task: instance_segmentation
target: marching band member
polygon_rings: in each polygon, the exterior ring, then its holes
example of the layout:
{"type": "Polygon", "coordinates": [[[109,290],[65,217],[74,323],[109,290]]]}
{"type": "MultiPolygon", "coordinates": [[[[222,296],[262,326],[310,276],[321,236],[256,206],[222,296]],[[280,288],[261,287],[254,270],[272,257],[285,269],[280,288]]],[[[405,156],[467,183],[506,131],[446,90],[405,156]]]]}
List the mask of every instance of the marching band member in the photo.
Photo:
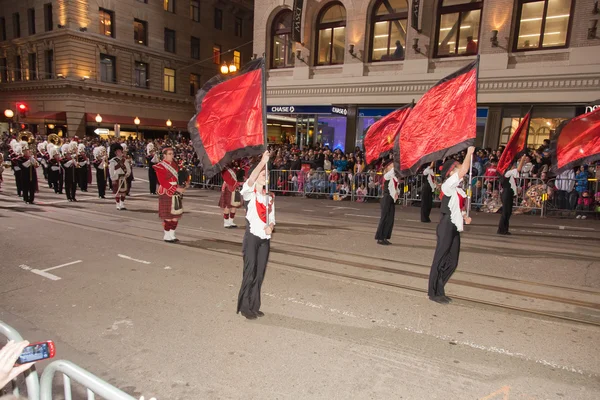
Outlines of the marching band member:
{"type": "Polygon", "coordinates": [[[47,144],[48,144],[45,140],[43,143],[39,143],[37,146],[37,159],[38,163],[42,166],[44,178],[48,181],[48,161],[47,144]]]}
{"type": "Polygon", "coordinates": [[[108,162],[107,157],[106,150],[104,146],[98,146],[94,148],[93,153],[95,159],[93,162],[94,167],[96,170],[96,176],[98,191],[98,197],[104,199],[106,191],[108,170],[108,162]]]}
{"type": "Polygon", "coordinates": [[[254,319],[265,315],[260,311],[261,303],[260,293],[270,252],[270,240],[275,224],[275,217],[274,200],[272,196],[267,196],[265,187],[266,179],[266,172],[265,167],[269,160],[269,151],[267,150],[258,164],[242,187],[241,194],[247,203],[246,221],[247,219],[246,229],[243,240],[243,277],[238,299],[237,313],[241,313],[246,319],[254,319]],[[269,213],[267,226],[267,199],[269,213]]]}
{"type": "Polygon", "coordinates": [[[127,177],[127,188],[126,195],[129,195],[132,187],[132,182],[134,181],[133,168],[133,161],[131,156],[128,151],[128,148],[126,143],[121,143],[121,146],[123,149],[124,160],[127,165],[129,168],[130,173],[127,177]]]}
{"type": "Polygon", "coordinates": [[[181,197],[188,187],[188,183],[179,182],[179,166],[174,160],[174,149],[170,146],[162,148],[163,160],[153,166],[159,184],[158,188],[159,206],[158,212],[159,218],[163,220],[164,235],[163,240],[166,242],[173,243],[179,241],[176,237],[175,233],[179,220],[183,213],[183,209],[181,205],[181,197]]]}
{"type": "Polygon", "coordinates": [[[113,143],[110,148],[109,160],[109,173],[112,183],[112,190],[115,195],[116,206],[117,210],[126,210],[124,202],[125,202],[125,197],[128,189],[127,180],[131,174],[131,170],[128,163],[126,161],[122,145],[118,143],[113,143]]]}
{"type": "Polygon", "coordinates": [[[383,162],[384,176],[384,192],[380,203],[381,207],[381,217],[375,237],[377,244],[384,245],[390,245],[389,238],[390,240],[393,229],[395,214],[395,204],[398,199],[398,180],[396,177],[392,158],[383,162]]]}
{"type": "Polygon", "coordinates": [[[224,222],[224,228],[235,228],[238,226],[234,223],[234,219],[236,212],[236,208],[240,206],[241,202],[235,201],[240,199],[235,199],[235,196],[238,185],[237,176],[236,172],[228,166],[222,172],[223,181],[220,199],[218,205],[223,210],[224,222]]]}
{"type": "Polygon", "coordinates": [[[76,198],[77,180],[77,168],[78,168],[76,152],[77,152],[77,142],[72,141],[68,144],[64,144],[61,148],[63,155],[61,162],[64,173],[64,182],[67,200],[73,202],[77,202],[76,198]]]}
{"type": "Polygon", "coordinates": [[[10,148],[9,155],[17,189],[18,197],[22,197],[21,178],[21,170],[18,164],[17,159],[22,156],[22,148],[19,144],[16,139],[12,139],[10,143],[10,148]]]}
{"type": "Polygon", "coordinates": [[[513,168],[505,172],[501,177],[502,192],[501,196],[502,206],[502,211],[497,232],[500,235],[511,235],[509,228],[509,222],[513,209],[514,198],[517,194],[517,185],[515,179],[519,177],[527,155],[523,155],[520,160],[516,168],[513,168]]]}
{"type": "Polygon", "coordinates": [[[37,173],[36,169],[39,165],[35,157],[32,155],[27,142],[22,141],[18,146],[22,148],[21,152],[22,156],[17,159],[18,164],[21,171],[21,184],[23,199],[26,204],[34,204],[35,193],[38,189],[37,173]]]}
{"type": "Polygon", "coordinates": [[[476,147],[470,146],[462,165],[457,161],[452,159],[447,161],[442,167],[441,176],[445,181],[441,186],[442,193],[441,218],[437,228],[437,242],[429,279],[428,295],[430,300],[442,304],[448,304],[452,300],[445,295],[444,287],[458,266],[460,247],[460,234],[463,230],[463,223],[470,224],[472,219],[466,216],[466,212],[462,212],[462,205],[466,199],[466,195],[459,186],[463,181],[464,176],[468,173],[470,166],[470,160],[476,147]]]}
{"type": "Polygon", "coordinates": [[[88,184],[91,183],[91,171],[89,163],[89,159],[85,153],[85,146],[83,143],[79,143],[77,149],[77,159],[79,167],[77,170],[77,179],[79,187],[83,192],[87,192],[88,184]]]}
{"type": "Polygon", "coordinates": [[[149,143],[146,148],[147,155],[146,158],[148,165],[148,174],[150,194],[156,194],[157,186],[157,176],[155,171],[154,166],[160,162],[160,158],[155,150],[154,143],[149,143]]]}
{"type": "Polygon", "coordinates": [[[424,182],[422,182],[421,199],[421,222],[426,223],[431,223],[430,215],[433,204],[433,194],[436,188],[434,167],[435,163],[434,162],[427,166],[423,172],[424,182]]]}
{"type": "Polygon", "coordinates": [[[59,151],[58,147],[50,143],[47,147],[48,154],[49,156],[48,167],[49,183],[51,188],[53,188],[56,194],[63,194],[63,172],[61,164],[61,160],[59,151]]]}

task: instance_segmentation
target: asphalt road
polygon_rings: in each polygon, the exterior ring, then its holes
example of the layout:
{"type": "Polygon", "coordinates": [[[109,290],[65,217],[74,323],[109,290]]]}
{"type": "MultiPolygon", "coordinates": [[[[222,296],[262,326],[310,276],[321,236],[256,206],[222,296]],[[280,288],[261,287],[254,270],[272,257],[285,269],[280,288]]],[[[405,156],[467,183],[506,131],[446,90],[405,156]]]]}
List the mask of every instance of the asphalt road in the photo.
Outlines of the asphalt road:
{"type": "Polygon", "coordinates": [[[98,199],[93,185],[89,193],[78,193],[79,202],[71,204],[42,184],[36,205],[26,205],[17,197],[11,171],[5,171],[0,201],[0,227],[3,236],[0,251],[0,319],[18,329],[29,341],[55,340],[58,358],[71,360],[131,394],[155,395],[159,400],[236,399],[600,399],[600,222],[516,216],[511,221],[513,237],[496,237],[497,215],[475,214],[473,224],[462,234],[461,264],[446,289],[455,302],[445,307],[427,300],[425,289],[434,248],[437,210],[433,212],[434,224],[420,224],[417,208],[398,208],[392,246],[377,246],[373,238],[379,214],[377,203],[363,204],[278,196],[276,200],[277,223],[263,294],[264,318],[251,322],[234,313],[241,276],[241,241],[245,224],[241,210],[236,218],[239,229],[224,230],[217,190],[191,189],[184,199],[186,211],[177,233],[182,243],[175,245],[162,242],[162,226],[157,216],[158,200],[149,194],[146,171],[137,169],[131,198],[127,199],[127,211],[116,211],[114,201],[98,199]]]}

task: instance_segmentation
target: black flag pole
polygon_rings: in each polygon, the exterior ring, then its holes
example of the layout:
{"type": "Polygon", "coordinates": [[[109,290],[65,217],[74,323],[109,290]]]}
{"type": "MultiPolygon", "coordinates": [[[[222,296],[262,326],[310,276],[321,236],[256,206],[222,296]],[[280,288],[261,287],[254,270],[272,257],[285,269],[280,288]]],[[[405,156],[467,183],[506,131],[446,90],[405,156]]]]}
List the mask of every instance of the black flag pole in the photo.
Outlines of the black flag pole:
{"type": "MultiPolygon", "coordinates": [[[[267,120],[267,101],[266,99],[267,85],[266,81],[267,79],[266,75],[265,54],[263,54],[262,73],[262,118],[263,124],[264,140],[265,150],[268,150],[267,120]]],[[[269,225],[269,190],[270,180],[269,178],[270,174],[268,166],[268,163],[265,163],[265,188],[266,194],[265,198],[266,214],[266,220],[267,228],[269,225]]]]}

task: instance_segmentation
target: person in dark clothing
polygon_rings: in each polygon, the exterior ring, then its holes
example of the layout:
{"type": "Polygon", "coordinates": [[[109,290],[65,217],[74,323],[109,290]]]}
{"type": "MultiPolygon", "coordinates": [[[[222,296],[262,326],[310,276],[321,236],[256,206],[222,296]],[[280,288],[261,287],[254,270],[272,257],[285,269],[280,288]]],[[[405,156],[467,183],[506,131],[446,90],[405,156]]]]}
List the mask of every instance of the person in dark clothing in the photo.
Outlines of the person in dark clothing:
{"type": "Polygon", "coordinates": [[[380,245],[390,245],[389,238],[390,240],[393,229],[395,214],[395,204],[398,198],[398,181],[395,175],[393,160],[389,159],[383,163],[384,173],[384,191],[383,196],[380,202],[381,211],[381,215],[375,238],[380,245]]]}
{"type": "Polygon", "coordinates": [[[154,143],[149,143],[146,148],[147,153],[146,158],[148,166],[148,170],[149,188],[150,194],[157,194],[157,175],[154,166],[160,162],[160,158],[155,150],[154,143]]]}
{"type": "Polygon", "coordinates": [[[470,161],[475,149],[472,145],[468,150],[465,158],[462,164],[452,159],[445,162],[441,172],[442,178],[446,180],[442,185],[442,195],[441,218],[436,231],[437,242],[429,278],[428,293],[429,299],[440,304],[448,304],[452,300],[445,295],[445,286],[456,269],[458,264],[460,249],[460,234],[463,230],[463,223],[470,224],[471,220],[461,209],[466,200],[466,194],[459,187],[470,167],[470,161]]]}
{"type": "Polygon", "coordinates": [[[431,165],[427,166],[423,172],[423,180],[421,184],[421,222],[426,223],[431,223],[430,215],[433,205],[433,194],[435,191],[436,186],[435,181],[435,172],[433,169],[435,163],[431,163],[431,165]]]}
{"type": "Polygon", "coordinates": [[[514,198],[517,194],[517,185],[515,179],[519,177],[522,168],[525,160],[525,156],[522,156],[517,167],[504,172],[501,176],[502,194],[501,193],[502,205],[502,211],[497,234],[502,235],[512,235],[509,231],[509,221],[512,213],[514,198]]]}

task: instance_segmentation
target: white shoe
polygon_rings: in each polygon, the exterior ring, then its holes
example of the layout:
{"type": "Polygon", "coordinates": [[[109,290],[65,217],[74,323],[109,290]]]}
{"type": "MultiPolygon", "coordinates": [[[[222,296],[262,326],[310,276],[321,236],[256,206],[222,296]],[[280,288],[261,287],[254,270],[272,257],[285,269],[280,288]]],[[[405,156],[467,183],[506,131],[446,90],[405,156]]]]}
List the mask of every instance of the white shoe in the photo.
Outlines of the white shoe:
{"type": "Polygon", "coordinates": [[[124,201],[120,201],[120,209],[122,210],[126,210],[125,204],[124,201]]]}
{"type": "Polygon", "coordinates": [[[581,216],[582,221],[583,220],[587,219],[587,216],[583,215],[584,216],[581,216]]]}
{"type": "Polygon", "coordinates": [[[576,218],[576,219],[580,219],[583,217],[581,215],[577,215],[576,218]]]}
{"type": "Polygon", "coordinates": [[[229,226],[231,228],[237,228],[237,225],[235,224],[233,219],[231,218],[228,220],[230,221],[229,226]]]}
{"type": "Polygon", "coordinates": [[[116,203],[116,208],[117,210],[121,210],[121,206],[120,203],[116,203]]]}
{"type": "Polygon", "coordinates": [[[175,230],[170,230],[169,233],[172,241],[177,242],[180,240],[176,238],[175,234],[175,230]]]}
{"type": "Polygon", "coordinates": [[[224,219],[224,228],[230,228],[231,226],[230,219],[224,219]]]}
{"type": "Polygon", "coordinates": [[[172,242],[171,231],[164,230],[164,235],[163,240],[166,242],[172,242]]]}

